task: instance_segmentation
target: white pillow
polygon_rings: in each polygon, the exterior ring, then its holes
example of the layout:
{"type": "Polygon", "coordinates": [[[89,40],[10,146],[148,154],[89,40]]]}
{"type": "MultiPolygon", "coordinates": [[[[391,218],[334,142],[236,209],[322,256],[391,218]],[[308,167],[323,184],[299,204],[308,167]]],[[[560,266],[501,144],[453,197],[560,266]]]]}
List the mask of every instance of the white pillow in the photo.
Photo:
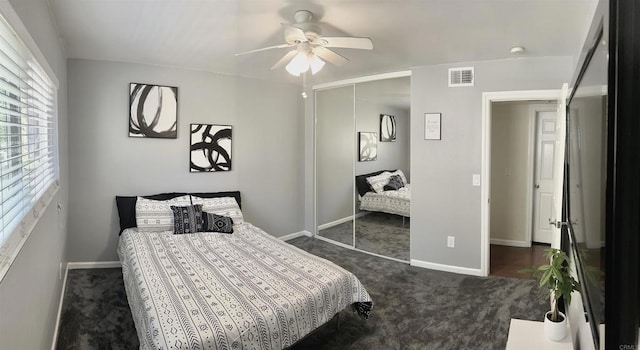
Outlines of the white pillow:
{"type": "Polygon", "coordinates": [[[403,182],[403,184],[405,187],[408,183],[404,173],[403,174],[402,170],[399,169],[389,175],[391,176],[395,175],[399,175],[403,182]]]}
{"type": "Polygon", "coordinates": [[[379,193],[383,192],[384,188],[385,185],[388,184],[390,178],[392,174],[392,173],[391,173],[387,171],[375,176],[367,177],[367,181],[370,185],[373,190],[377,193],[379,193]]]}
{"type": "Polygon", "coordinates": [[[242,211],[234,197],[200,198],[202,197],[191,196],[193,205],[202,204],[202,211],[224,216],[231,217],[234,224],[239,224],[244,222],[242,211]]]}
{"type": "Polygon", "coordinates": [[[141,197],[137,197],[136,206],[136,222],[137,226],[140,231],[174,231],[174,214],[170,207],[173,206],[191,206],[191,201],[189,195],[182,196],[167,200],[152,200],[141,197]]]}

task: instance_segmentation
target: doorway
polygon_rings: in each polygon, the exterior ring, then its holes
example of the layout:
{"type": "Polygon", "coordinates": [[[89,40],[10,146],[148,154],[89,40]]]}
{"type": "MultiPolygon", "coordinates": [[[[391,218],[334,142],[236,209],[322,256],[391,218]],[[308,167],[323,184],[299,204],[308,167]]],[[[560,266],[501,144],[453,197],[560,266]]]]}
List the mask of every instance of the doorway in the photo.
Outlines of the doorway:
{"type": "Polygon", "coordinates": [[[490,274],[504,277],[527,278],[532,277],[518,271],[544,262],[543,251],[550,246],[552,231],[547,221],[552,217],[553,208],[554,174],[554,160],[557,114],[556,109],[557,101],[509,101],[491,103],[491,172],[490,263],[490,274]]]}
{"type": "MultiPolygon", "coordinates": [[[[539,90],[488,92],[482,93],[482,127],[481,170],[481,205],[480,209],[481,219],[481,275],[488,276],[491,268],[491,215],[493,203],[491,196],[491,184],[492,164],[491,160],[492,128],[491,120],[493,103],[514,101],[547,102],[557,101],[557,124],[556,131],[559,136],[555,152],[553,172],[560,172],[559,179],[562,175],[562,157],[564,153],[564,133],[566,129],[565,116],[567,87],[564,83],[561,88],[556,90],[539,90]]],[[[562,190],[557,186],[563,183],[558,181],[555,185],[554,194],[561,194],[553,197],[553,217],[546,219],[555,221],[560,212],[558,202],[561,197],[562,190]]],[[[554,230],[551,241],[551,247],[560,247],[560,230],[554,230]]],[[[527,172],[529,176],[528,198],[533,198],[533,169],[527,172]]],[[[533,151],[530,151],[524,158],[529,160],[528,164],[533,164],[533,151]]],[[[533,217],[532,209],[524,211],[526,216],[533,217]]],[[[522,247],[513,248],[530,248],[521,240],[522,247]]],[[[526,202],[532,208],[534,202],[530,200],[526,202]]],[[[533,149],[533,144],[527,149],[533,149]]],[[[532,229],[524,229],[530,232],[532,229]]],[[[519,171],[519,167],[514,169],[519,171]]]]}

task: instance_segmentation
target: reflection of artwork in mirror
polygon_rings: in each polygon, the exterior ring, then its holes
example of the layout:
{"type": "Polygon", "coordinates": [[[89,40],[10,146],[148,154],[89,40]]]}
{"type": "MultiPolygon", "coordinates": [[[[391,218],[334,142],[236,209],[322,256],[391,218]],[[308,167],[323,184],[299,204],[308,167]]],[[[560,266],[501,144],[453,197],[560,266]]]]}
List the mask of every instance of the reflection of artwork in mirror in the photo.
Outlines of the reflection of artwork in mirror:
{"type": "Polygon", "coordinates": [[[232,127],[229,125],[191,124],[190,161],[190,172],[206,172],[231,171],[231,149],[232,127]]]}
{"type": "Polygon", "coordinates": [[[394,116],[384,114],[380,114],[380,142],[392,142],[396,141],[396,117],[394,116]]]}
{"type": "Polygon", "coordinates": [[[156,138],[169,138],[173,139],[177,138],[177,87],[163,86],[146,84],[130,83],[130,98],[129,137],[156,138]]]}
{"type": "Polygon", "coordinates": [[[359,162],[369,161],[373,161],[377,159],[377,133],[373,132],[359,132],[359,162]]]}

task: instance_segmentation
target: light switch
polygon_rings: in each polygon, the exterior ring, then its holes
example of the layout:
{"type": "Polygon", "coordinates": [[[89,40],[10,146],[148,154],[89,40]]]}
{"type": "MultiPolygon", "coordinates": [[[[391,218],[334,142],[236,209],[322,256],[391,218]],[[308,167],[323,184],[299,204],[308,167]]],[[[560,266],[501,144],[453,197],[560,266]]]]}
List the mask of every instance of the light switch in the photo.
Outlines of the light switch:
{"type": "Polygon", "coordinates": [[[480,174],[473,174],[472,181],[472,185],[475,186],[480,186],[480,174]]]}

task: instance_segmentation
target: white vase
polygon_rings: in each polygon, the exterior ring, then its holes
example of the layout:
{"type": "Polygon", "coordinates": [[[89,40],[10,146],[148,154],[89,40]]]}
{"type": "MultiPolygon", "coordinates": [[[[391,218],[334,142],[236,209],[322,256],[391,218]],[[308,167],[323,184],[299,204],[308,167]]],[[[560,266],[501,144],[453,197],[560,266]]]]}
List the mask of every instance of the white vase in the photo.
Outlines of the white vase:
{"type": "Polygon", "coordinates": [[[544,324],[544,328],[545,336],[550,340],[558,342],[563,340],[567,335],[567,321],[566,317],[563,313],[559,312],[559,314],[563,321],[557,322],[552,322],[549,318],[553,311],[550,311],[545,314],[544,324]]]}

